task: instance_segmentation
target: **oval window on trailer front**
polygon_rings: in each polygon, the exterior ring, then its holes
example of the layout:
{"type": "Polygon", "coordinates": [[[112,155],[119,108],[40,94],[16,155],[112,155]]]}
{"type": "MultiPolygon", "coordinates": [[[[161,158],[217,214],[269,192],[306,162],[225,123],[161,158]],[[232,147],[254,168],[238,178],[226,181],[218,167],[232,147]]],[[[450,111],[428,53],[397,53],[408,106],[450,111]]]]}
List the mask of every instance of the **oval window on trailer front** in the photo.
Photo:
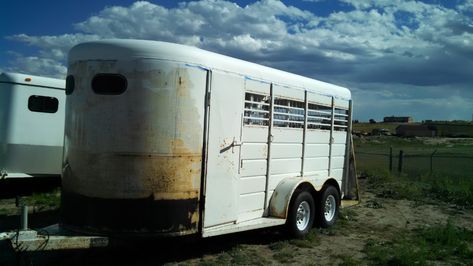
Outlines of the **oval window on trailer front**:
{"type": "Polygon", "coordinates": [[[75,80],[73,75],[68,75],[66,79],[66,86],[65,91],[66,95],[70,95],[74,91],[75,85],[75,80]]]}
{"type": "Polygon", "coordinates": [[[113,74],[103,73],[101,74],[97,74],[93,77],[92,82],[92,88],[95,93],[105,95],[118,95],[123,93],[127,88],[127,82],[126,78],[122,75],[118,74],[113,74]]]}

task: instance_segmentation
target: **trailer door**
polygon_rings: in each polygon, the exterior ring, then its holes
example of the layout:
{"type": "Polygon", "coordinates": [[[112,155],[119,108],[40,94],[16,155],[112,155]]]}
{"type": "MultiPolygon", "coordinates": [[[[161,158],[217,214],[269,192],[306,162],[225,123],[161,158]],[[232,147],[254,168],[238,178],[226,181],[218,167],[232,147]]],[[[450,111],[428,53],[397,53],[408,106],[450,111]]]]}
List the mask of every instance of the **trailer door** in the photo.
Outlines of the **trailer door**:
{"type": "Polygon", "coordinates": [[[212,72],[211,83],[207,151],[205,191],[204,228],[236,221],[237,220],[238,174],[238,170],[241,139],[241,130],[243,102],[244,78],[225,73],[212,72]]]}

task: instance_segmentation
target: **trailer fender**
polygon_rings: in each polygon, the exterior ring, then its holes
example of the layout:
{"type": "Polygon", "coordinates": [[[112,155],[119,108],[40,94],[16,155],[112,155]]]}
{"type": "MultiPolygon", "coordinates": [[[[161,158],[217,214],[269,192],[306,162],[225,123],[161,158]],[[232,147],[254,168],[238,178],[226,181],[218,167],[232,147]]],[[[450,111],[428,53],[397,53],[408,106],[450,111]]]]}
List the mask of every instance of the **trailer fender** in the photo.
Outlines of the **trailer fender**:
{"type": "Polygon", "coordinates": [[[314,186],[308,179],[300,177],[293,177],[289,178],[284,178],[277,186],[272,195],[269,205],[269,216],[274,217],[286,219],[290,202],[295,190],[302,185],[306,185],[315,190],[314,186]]]}

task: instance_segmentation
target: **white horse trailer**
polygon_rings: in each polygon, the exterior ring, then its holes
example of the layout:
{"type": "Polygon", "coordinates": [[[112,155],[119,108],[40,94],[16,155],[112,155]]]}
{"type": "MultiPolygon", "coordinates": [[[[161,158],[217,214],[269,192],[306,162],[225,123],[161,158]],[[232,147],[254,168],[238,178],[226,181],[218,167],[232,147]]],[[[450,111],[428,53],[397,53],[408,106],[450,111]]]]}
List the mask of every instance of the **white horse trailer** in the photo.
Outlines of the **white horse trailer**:
{"type": "Polygon", "coordinates": [[[348,89],[286,72],[187,46],[163,42],[132,40],[105,40],[76,45],[70,52],[66,91],[67,97],[62,189],[62,226],[75,231],[89,234],[143,236],[169,236],[199,234],[204,237],[285,224],[292,234],[299,237],[306,235],[315,220],[322,226],[330,226],[335,222],[348,173],[349,135],[351,124],[351,95],[348,89]]]}
{"type": "Polygon", "coordinates": [[[64,132],[65,102],[65,80],[13,73],[1,73],[0,78],[0,166],[1,175],[0,179],[45,176],[61,176],[61,168],[64,132]]]}

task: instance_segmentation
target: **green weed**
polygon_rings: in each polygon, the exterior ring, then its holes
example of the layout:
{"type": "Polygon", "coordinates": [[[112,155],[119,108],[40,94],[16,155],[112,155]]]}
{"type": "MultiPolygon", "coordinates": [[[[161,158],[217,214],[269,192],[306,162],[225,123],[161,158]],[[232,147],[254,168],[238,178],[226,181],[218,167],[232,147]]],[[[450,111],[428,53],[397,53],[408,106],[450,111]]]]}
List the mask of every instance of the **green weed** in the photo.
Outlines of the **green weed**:
{"type": "Polygon", "coordinates": [[[316,230],[311,230],[307,236],[303,239],[293,239],[289,240],[289,244],[293,245],[297,247],[304,248],[311,248],[320,244],[320,240],[317,236],[316,230]]]}
{"type": "Polygon", "coordinates": [[[284,240],[285,241],[280,241],[274,242],[270,244],[268,246],[270,250],[274,251],[278,251],[288,247],[289,245],[288,241],[284,240]]]}
{"type": "Polygon", "coordinates": [[[428,228],[424,228],[417,230],[417,240],[424,241],[427,243],[430,250],[429,254],[430,258],[434,258],[437,260],[443,260],[455,256],[460,258],[469,260],[473,259],[473,250],[468,246],[473,240],[473,231],[462,228],[456,227],[450,221],[444,226],[437,226],[428,228]]]}
{"type": "Polygon", "coordinates": [[[412,232],[399,232],[396,238],[391,241],[383,242],[368,241],[363,249],[372,265],[427,265],[434,261],[454,262],[458,260],[469,261],[473,260],[473,251],[469,245],[473,239],[473,231],[457,227],[448,221],[448,224],[416,229],[412,232]]]}
{"type": "Polygon", "coordinates": [[[432,180],[429,193],[444,201],[453,203],[460,206],[473,207],[473,179],[467,178],[453,178],[446,176],[437,176],[432,180]]]}
{"type": "Polygon", "coordinates": [[[283,263],[288,262],[293,258],[293,249],[291,245],[290,246],[289,241],[283,240],[285,241],[280,241],[272,243],[269,245],[269,249],[273,251],[273,257],[278,261],[283,263]]]}
{"type": "Polygon", "coordinates": [[[362,262],[358,260],[353,258],[352,256],[344,255],[340,255],[336,257],[340,260],[342,261],[337,265],[342,266],[356,266],[364,264],[362,262]]]}
{"type": "Polygon", "coordinates": [[[59,208],[60,202],[60,189],[58,188],[54,190],[55,191],[44,193],[35,193],[32,195],[24,198],[23,201],[26,204],[38,210],[49,209],[55,209],[59,208]]]}
{"type": "Polygon", "coordinates": [[[266,265],[270,263],[267,259],[263,257],[255,250],[240,246],[236,246],[229,251],[228,252],[224,252],[218,255],[216,259],[212,261],[201,262],[201,265],[266,265]]]}
{"type": "Polygon", "coordinates": [[[9,214],[9,210],[5,208],[0,208],[0,216],[9,214]]]}
{"type": "Polygon", "coordinates": [[[296,254],[295,254],[294,250],[290,249],[291,248],[287,248],[282,250],[281,250],[273,254],[273,258],[279,262],[282,263],[288,263],[292,261],[296,254]]]}
{"type": "Polygon", "coordinates": [[[461,207],[473,208],[473,178],[452,177],[445,175],[423,175],[405,174],[397,176],[384,171],[375,170],[366,172],[368,189],[374,191],[378,197],[384,198],[401,199],[405,199],[414,201],[418,203],[428,203],[434,200],[440,200],[449,203],[455,204],[461,207]]]}
{"type": "Polygon", "coordinates": [[[427,265],[426,257],[422,257],[423,253],[418,251],[423,248],[420,247],[412,247],[409,241],[403,235],[398,237],[396,240],[388,242],[381,242],[369,241],[365,246],[364,250],[371,265],[427,265]]]}

